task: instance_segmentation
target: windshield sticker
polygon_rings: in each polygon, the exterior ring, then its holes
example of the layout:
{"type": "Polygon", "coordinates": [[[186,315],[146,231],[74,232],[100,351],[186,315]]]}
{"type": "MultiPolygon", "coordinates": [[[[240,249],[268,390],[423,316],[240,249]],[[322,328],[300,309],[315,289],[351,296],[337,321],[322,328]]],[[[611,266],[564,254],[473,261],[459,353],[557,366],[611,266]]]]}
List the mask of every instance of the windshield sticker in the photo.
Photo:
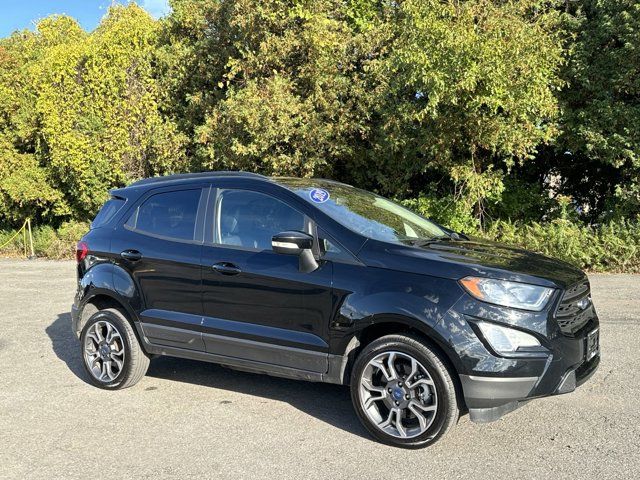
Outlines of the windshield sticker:
{"type": "Polygon", "coordinates": [[[322,203],[326,202],[329,198],[329,192],[326,190],[318,188],[315,188],[310,191],[309,195],[311,200],[316,203],[322,203]]]}

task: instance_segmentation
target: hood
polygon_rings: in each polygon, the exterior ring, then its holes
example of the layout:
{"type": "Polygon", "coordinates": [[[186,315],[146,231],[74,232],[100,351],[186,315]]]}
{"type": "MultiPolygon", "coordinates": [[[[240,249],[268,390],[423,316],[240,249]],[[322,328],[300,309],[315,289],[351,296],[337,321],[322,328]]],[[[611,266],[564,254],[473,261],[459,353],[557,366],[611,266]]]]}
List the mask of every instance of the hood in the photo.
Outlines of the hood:
{"type": "Polygon", "coordinates": [[[481,276],[561,288],[565,288],[585,279],[586,275],[579,269],[565,262],[525,250],[507,246],[498,243],[475,239],[465,240],[452,240],[446,239],[428,242],[415,246],[393,244],[369,240],[362,249],[359,256],[368,265],[405,271],[413,273],[433,275],[458,280],[469,275],[481,276]]]}

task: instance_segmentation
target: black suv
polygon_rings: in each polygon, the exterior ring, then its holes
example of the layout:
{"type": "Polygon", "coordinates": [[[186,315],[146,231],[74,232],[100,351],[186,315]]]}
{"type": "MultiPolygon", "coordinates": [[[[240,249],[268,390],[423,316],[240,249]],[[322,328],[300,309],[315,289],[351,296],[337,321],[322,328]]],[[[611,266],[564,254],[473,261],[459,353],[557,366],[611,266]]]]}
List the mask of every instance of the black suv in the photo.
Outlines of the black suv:
{"type": "Polygon", "coordinates": [[[167,355],[218,363],[236,369],[304,380],[350,385],[355,411],[368,431],[381,442],[404,447],[423,447],[438,440],[468,410],[472,421],[491,422],[533,398],[570,392],[590,377],[599,364],[599,326],[585,273],[569,265],[534,253],[468,238],[442,227],[380,196],[337,182],[317,179],[271,178],[240,172],[213,172],[146,179],[113,191],[77,248],[78,289],[72,311],[72,327],[80,339],[83,362],[92,384],[107,389],[127,388],[142,379],[153,356],[167,355]]]}

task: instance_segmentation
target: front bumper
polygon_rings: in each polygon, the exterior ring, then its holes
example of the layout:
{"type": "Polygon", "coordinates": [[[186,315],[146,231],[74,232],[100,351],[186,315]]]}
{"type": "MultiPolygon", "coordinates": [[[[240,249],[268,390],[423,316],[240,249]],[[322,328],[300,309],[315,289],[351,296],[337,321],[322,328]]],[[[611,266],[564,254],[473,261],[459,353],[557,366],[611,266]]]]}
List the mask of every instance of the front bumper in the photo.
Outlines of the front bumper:
{"type": "Polygon", "coordinates": [[[475,422],[484,423],[495,421],[532,399],[546,396],[570,393],[589,379],[596,371],[600,362],[600,354],[574,368],[569,369],[560,379],[554,390],[550,392],[545,392],[537,388],[541,383],[542,377],[507,377],[507,378],[460,375],[463,390],[471,420],[475,422]]]}
{"type": "Polygon", "coordinates": [[[520,312],[500,307],[483,304],[468,298],[464,298],[448,312],[437,326],[440,334],[448,341],[448,345],[455,353],[454,362],[460,378],[464,400],[472,421],[485,422],[496,420],[531,399],[571,392],[591,377],[599,365],[600,353],[588,359],[589,333],[599,329],[599,321],[592,306],[581,313],[589,318],[579,330],[572,334],[563,332],[553,315],[553,310],[540,312],[520,312]],[[494,352],[477,327],[477,321],[489,321],[525,330],[537,336],[545,350],[537,352],[526,352],[510,357],[502,356],[494,352]]]}

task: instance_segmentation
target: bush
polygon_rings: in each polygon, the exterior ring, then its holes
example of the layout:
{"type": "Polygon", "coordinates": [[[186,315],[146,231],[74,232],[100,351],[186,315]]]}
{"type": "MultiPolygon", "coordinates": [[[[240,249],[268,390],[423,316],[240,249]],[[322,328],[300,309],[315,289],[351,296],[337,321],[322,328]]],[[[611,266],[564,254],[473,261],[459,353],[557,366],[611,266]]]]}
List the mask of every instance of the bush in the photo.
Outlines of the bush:
{"type": "MultiPolygon", "coordinates": [[[[36,256],[52,259],[69,259],[74,257],[76,242],[88,231],[89,227],[88,223],[82,222],[65,222],[57,230],[50,226],[43,226],[35,227],[32,232],[33,236],[33,245],[36,256]]],[[[25,249],[22,232],[7,245],[0,249],[0,254],[6,256],[24,256],[25,249]]],[[[2,245],[10,239],[16,232],[16,230],[8,230],[6,231],[0,231],[0,245],[2,245]]],[[[28,242],[26,251],[29,252],[28,242]]]]}
{"type": "MultiPolygon", "coordinates": [[[[526,249],[568,262],[582,269],[597,272],[640,272],[640,219],[632,220],[613,220],[608,223],[596,226],[588,226],[571,214],[565,198],[561,197],[547,203],[549,220],[542,222],[531,221],[531,216],[524,220],[502,220],[498,219],[487,222],[481,230],[479,222],[465,206],[463,202],[457,201],[452,197],[437,198],[423,194],[416,198],[400,201],[403,205],[457,232],[526,249]]],[[[499,207],[517,211],[514,204],[499,207]]],[[[537,204],[528,210],[534,212],[543,204],[537,204]]]]}
{"type": "Polygon", "coordinates": [[[474,217],[471,211],[467,209],[465,203],[457,201],[453,196],[445,196],[441,198],[436,198],[431,196],[421,195],[418,198],[403,200],[400,203],[406,207],[451,229],[458,232],[463,232],[467,234],[476,234],[480,228],[480,223],[478,219],[474,217]]]}
{"type": "Polygon", "coordinates": [[[640,272],[640,222],[622,221],[614,222],[596,227],[586,226],[578,222],[558,219],[548,223],[533,222],[527,225],[505,221],[495,221],[480,235],[487,239],[538,252],[565,261],[583,269],[595,272],[622,272],[633,273],[640,272]]]}
{"type": "Polygon", "coordinates": [[[569,215],[570,206],[566,202],[564,198],[551,198],[539,183],[523,180],[511,175],[504,178],[504,190],[501,194],[499,201],[490,204],[487,213],[488,218],[497,219],[505,219],[527,223],[538,221],[549,222],[557,218],[563,218],[569,215]]]}

